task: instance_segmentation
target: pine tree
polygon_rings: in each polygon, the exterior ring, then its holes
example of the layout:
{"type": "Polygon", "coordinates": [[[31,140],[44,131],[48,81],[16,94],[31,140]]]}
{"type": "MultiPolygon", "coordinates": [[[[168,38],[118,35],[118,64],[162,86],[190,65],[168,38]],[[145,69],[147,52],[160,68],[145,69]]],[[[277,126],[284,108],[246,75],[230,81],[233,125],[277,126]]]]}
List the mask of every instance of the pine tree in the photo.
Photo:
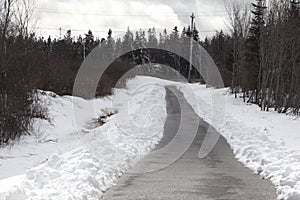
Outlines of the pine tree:
{"type": "Polygon", "coordinates": [[[115,54],[117,57],[121,56],[122,50],[122,42],[120,38],[119,37],[116,41],[115,46],[115,54]]]}
{"type": "Polygon", "coordinates": [[[128,27],[126,32],[123,38],[122,45],[122,50],[123,52],[127,52],[133,50],[133,43],[134,41],[133,34],[130,30],[129,27],[128,27]]]}
{"type": "Polygon", "coordinates": [[[112,31],[113,30],[109,29],[107,39],[103,44],[104,49],[105,49],[104,53],[106,54],[105,59],[107,59],[111,60],[113,58],[115,51],[115,41],[112,36],[112,31]]]}
{"type": "Polygon", "coordinates": [[[194,24],[193,37],[194,41],[199,41],[200,40],[199,33],[199,32],[195,25],[194,24]]]}
{"type": "Polygon", "coordinates": [[[136,31],[136,36],[134,42],[134,47],[136,50],[134,54],[134,58],[136,63],[140,64],[144,64],[149,62],[150,61],[150,57],[148,49],[146,47],[147,39],[146,41],[145,35],[145,31],[141,29],[138,31],[136,31]]]}
{"type": "Polygon", "coordinates": [[[173,64],[172,64],[175,70],[180,71],[180,60],[181,60],[179,55],[180,55],[182,47],[181,48],[181,43],[179,33],[177,26],[175,26],[172,32],[169,37],[168,44],[168,46],[174,53],[170,53],[170,58],[172,58],[173,59],[169,61],[172,63],[175,63],[173,64]],[[177,54],[174,54],[175,52],[177,54]]]}
{"type": "Polygon", "coordinates": [[[91,30],[90,29],[86,35],[85,33],[85,39],[84,37],[86,52],[86,56],[94,47],[94,36],[91,30]]]}
{"type": "Polygon", "coordinates": [[[163,33],[160,33],[159,38],[159,47],[162,48],[166,48],[167,46],[168,36],[167,31],[168,30],[164,29],[163,33]]]}
{"type": "Polygon", "coordinates": [[[148,31],[148,46],[150,47],[157,48],[158,44],[158,40],[157,40],[155,28],[153,26],[152,30],[151,27],[148,31]]]}
{"type": "Polygon", "coordinates": [[[252,10],[253,17],[252,18],[249,31],[249,35],[246,41],[246,52],[245,56],[246,56],[245,62],[246,60],[246,65],[248,84],[247,89],[256,91],[255,99],[254,103],[259,103],[258,100],[258,94],[260,90],[261,75],[262,75],[261,71],[260,60],[260,49],[261,35],[264,24],[264,9],[267,8],[263,5],[265,4],[264,0],[256,0],[256,3],[252,3],[254,10],[252,10]]]}
{"type": "Polygon", "coordinates": [[[138,31],[136,31],[136,36],[134,41],[134,45],[135,49],[137,49],[144,48],[146,44],[145,32],[145,31],[141,29],[138,31]]]}
{"type": "Polygon", "coordinates": [[[167,42],[168,42],[168,47],[169,45],[170,49],[176,53],[179,53],[181,48],[180,45],[181,47],[179,35],[179,30],[178,32],[177,26],[175,26],[172,33],[171,33],[167,42]]]}
{"type": "Polygon", "coordinates": [[[72,42],[71,30],[67,30],[66,35],[65,34],[64,39],[69,46],[72,42]]]}

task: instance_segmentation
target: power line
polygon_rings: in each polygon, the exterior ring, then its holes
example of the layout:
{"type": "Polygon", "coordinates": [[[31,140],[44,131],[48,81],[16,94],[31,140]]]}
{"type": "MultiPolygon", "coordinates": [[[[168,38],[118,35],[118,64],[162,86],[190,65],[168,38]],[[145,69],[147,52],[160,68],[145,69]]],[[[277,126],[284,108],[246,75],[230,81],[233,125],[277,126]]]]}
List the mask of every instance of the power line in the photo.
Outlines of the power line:
{"type": "MultiPolygon", "coordinates": [[[[40,10],[53,11],[60,11],[75,12],[91,12],[87,10],[82,10],[66,9],[61,9],[57,10],[59,9],[43,8],[36,8],[36,10],[40,10]]],[[[227,13],[227,11],[223,11],[225,10],[221,11],[217,11],[209,12],[204,12],[204,14],[217,13],[227,13]]],[[[180,12],[180,14],[190,15],[189,14],[189,12],[180,12]]],[[[95,12],[100,13],[104,11],[92,11],[95,12]]],[[[106,12],[109,13],[111,12],[106,12]]],[[[153,13],[155,13],[154,11],[153,13]]],[[[142,14],[144,14],[143,12],[142,14]]],[[[161,14],[163,14],[162,12],[161,14]]]]}
{"type": "MultiPolygon", "coordinates": [[[[171,14],[161,13],[154,13],[150,14],[140,13],[121,13],[101,12],[97,12],[99,13],[83,11],[75,10],[60,10],[50,9],[38,8],[37,7],[36,12],[54,14],[73,15],[78,15],[97,16],[111,16],[118,17],[118,16],[122,17],[126,16],[128,17],[141,16],[149,17],[147,16],[172,16],[176,15],[177,16],[189,16],[189,14],[187,13],[175,13],[171,14]]],[[[203,17],[216,16],[220,16],[227,15],[228,13],[223,11],[221,12],[209,12],[201,14],[195,15],[195,17],[203,17]]]]}
{"type": "MultiPolygon", "coordinates": [[[[61,30],[65,31],[70,30],[74,32],[78,32],[87,31],[87,29],[78,29],[66,28],[62,28],[46,27],[39,27],[36,29],[45,30],[51,30],[56,31],[61,30]]],[[[202,31],[198,31],[201,32],[216,32],[216,30],[200,30],[202,31]]],[[[92,30],[92,32],[106,32],[109,30],[92,30]]],[[[128,30],[113,30],[113,32],[125,32],[128,30]]]]}
{"type": "MultiPolygon", "coordinates": [[[[61,30],[65,31],[70,30],[74,32],[88,31],[88,29],[80,29],[64,28],[60,28],[62,29],[58,28],[43,27],[39,27],[36,29],[45,30],[52,30],[54,31],[61,30]]],[[[91,30],[94,32],[106,32],[109,30],[91,30]]],[[[127,31],[119,30],[114,30],[114,32],[125,32],[127,31]]]]}

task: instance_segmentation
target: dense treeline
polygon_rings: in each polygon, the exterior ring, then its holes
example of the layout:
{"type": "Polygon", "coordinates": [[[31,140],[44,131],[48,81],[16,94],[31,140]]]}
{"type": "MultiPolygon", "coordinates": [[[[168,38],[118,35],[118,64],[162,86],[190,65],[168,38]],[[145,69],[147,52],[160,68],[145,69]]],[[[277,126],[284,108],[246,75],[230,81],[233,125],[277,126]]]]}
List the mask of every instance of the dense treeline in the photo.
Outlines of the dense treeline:
{"type": "MultiPolygon", "coordinates": [[[[29,132],[33,117],[47,118],[46,110],[39,105],[35,89],[49,90],[61,95],[72,94],[73,85],[79,68],[84,59],[95,47],[103,49],[102,59],[110,59],[114,56],[121,57],[112,63],[101,79],[96,94],[101,96],[111,94],[111,90],[122,75],[137,64],[159,63],[171,66],[185,77],[188,76],[189,62],[178,55],[173,53],[160,51],[159,48],[167,48],[182,55],[189,55],[189,41],[191,37],[205,48],[214,60],[220,71],[226,86],[231,86],[233,92],[237,95],[241,93],[245,101],[259,104],[264,111],[273,108],[279,112],[291,112],[295,114],[299,114],[300,89],[299,85],[300,73],[299,61],[300,43],[300,29],[299,4],[295,1],[272,1],[267,6],[263,0],[252,3],[252,14],[249,7],[243,8],[237,4],[233,4],[230,8],[230,16],[232,29],[230,34],[219,31],[212,37],[200,41],[197,28],[191,34],[190,27],[186,27],[180,30],[176,27],[169,33],[165,30],[157,34],[155,28],[133,32],[128,29],[122,38],[113,38],[113,31],[109,30],[106,38],[95,38],[91,30],[82,36],[73,36],[69,29],[62,38],[38,38],[28,25],[33,12],[33,6],[30,0],[0,0],[0,144],[6,143],[11,139],[16,139],[22,134],[29,132]],[[130,53],[121,55],[125,50],[130,53]],[[145,45],[153,48],[144,49],[145,45]]],[[[193,51],[193,59],[196,60],[200,53],[200,49],[195,45],[193,51]]],[[[201,78],[198,72],[193,68],[192,78],[197,79],[201,78]]]]}
{"type": "MultiPolygon", "coordinates": [[[[158,51],[149,49],[142,51],[138,50],[148,45],[157,48],[161,45],[177,45],[177,49],[181,49],[182,40],[187,41],[191,33],[188,28],[179,33],[176,26],[172,33],[168,34],[166,30],[160,34],[158,39],[155,28],[149,29],[146,37],[146,33],[143,29],[133,33],[128,29],[123,38],[114,39],[112,36],[112,30],[109,30],[106,38],[99,39],[94,37],[92,31],[88,31],[84,36],[73,37],[70,29],[62,38],[38,38],[33,31],[30,31],[28,25],[32,15],[33,7],[30,0],[19,1],[17,0],[0,0],[1,17],[0,20],[0,83],[0,144],[5,143],[12,139],[17,139],[20,135],[29,133],[33,118],[39,117],[43,118],[47,117],[45,109],[38,104],[38,97],[36,94],[36,89],[49,90],[61,95],[72,94],[73,85],[78,70],[86,55],[87,55],[97,46],[103,50],[103,59],[108,59],[114,54],[122,57],[113,62],[106,74],[100,79],[101,83],[97,91],[97,95],[105,95],[110,94],[112,88],[120,77],[127,71],[136,65],[151,62],[163,63],[171,66],[180,71],[183,75],[187,76],[188,64],[187,60],[179,60],[178,57],[171,54],[165,55],[158,51]],[[120,56],[121,52],[135,50],[125,55],[120,56]]],[[[193,35],[195,40],[200,40],[196,28],[193,35]]],[[[188,52],[188,46],[184,51],[188,52]]]]}
{"type": "Polygon", "coordinates": [[[14,139],[27,132],[31,124],[33,117],[44,117],[43,110],[36,103],[36,99],[32,89],[38,80],[34,77],[38,76],[41,70],[33,67],[37,65],[43,66],[43,59],[36,59],[41,53],[36,48],[35,42],[32,39],[28,33],[27,25],[32,11],[28,11],[26,17],[22,9],[26,8],[30,9],[31,4],[15,4],[16,2],[9,0],[0,0],[0,11],[1,15],[0,22],[0,144],[7,143],[10,139],[14,139]]]}
{"type": "Polygon", "coordinates": [[[233,67],[233,39],[229,34],[225,34],[222,30],[220,32],[216,32],[216,33],[213,37],[209,38],[206,37],[203,42],[202,40],[200,43],[202,47],[203,46],[205,49],[213,59],[217,66],[222,76],[224,82],[224,86],[228,87],[231,86],[233,67]]]}
{"type": "MultiPolygon", "coordinates": [[[[61,94],[71,94],[72,90],[72,83],[79,67],[83,59],[82,54],[77,51],[82,51],[80,39],[77,43],[72,39],[69,31],[63,39],[47,40],[35,36],[34,32],[29,29],[29,25],[33,12],[34,4],[29,0],[0,0],[0,96],[0,144],[6,143],[10,140],[17,139],[23,134],[29,134],[33,120],[33,118],[47,118],[46,108],[39,104],[38,97],[36,89],[51,90],[61,94]]],[[[98,44],[94,40],[91,31],[85,35],[87,52],[98,44]]]]}
{"type": "Polygon", "coordinates": [[[243,88],[244,92],[255,91],[252,95],[251,100],[261,106],[262,110],[269,110],[269,108],[274,108],[279,112],[285,113],[290,110],[295,114],[299,114],[300,98],[300,90],[299,86],[300,76],[300,37],[300,15],[299,4],[295,1],[273,1],[267,6],[263,0],[257,0],[256,4],[252,4],[253,10],[253,16],[250,22],[249,35],[244,39],[245,49],[245,58],[244,63],[238,66],[248,74],[239,73],[237,76],[245,76],[245,80],[250,79],[254,81],[246,81],[243,85],[239,84],[243,88]]]}
{"type": "Polygon", "coordinates": [[[224,67],[230,71],[232,75],[231,86],[233,92],[237,94],[241,92],[245,102],[246,101],[258,104],[262,110],[268,110],[271,108],[281,113],[287,113],[299,114],[300,102],[300,22],[300,14],[299,1],[294,0],[290,1],[278,0],[269,1],[267,5],[265,0],[256,0],[256,2],[244,7],[240,4],[234,3],[230,6],[231,34],[224,35],[223,32],[219,32],[213,37],[204,41],[202,45],[207,49],[212,56],[219,67],[224,67]]]}
{"type": "Polygon", "coordinates": [[[261,14],[266,16],[265,24],[262,27],[260,38],[258,43],[259,59],[258,82],[257,87],[260,92],[260,101],[258,102],[261,106],[263,110],[267,110],[272,107],[279,112],[285,113],[290,110],[295,114],[299,114],[300,102],[300,28],[300,15],[299,2],[293,1],[290,3],[283,1],[277,2],[273,1],[270,6],[268,11],[261,14]]]}

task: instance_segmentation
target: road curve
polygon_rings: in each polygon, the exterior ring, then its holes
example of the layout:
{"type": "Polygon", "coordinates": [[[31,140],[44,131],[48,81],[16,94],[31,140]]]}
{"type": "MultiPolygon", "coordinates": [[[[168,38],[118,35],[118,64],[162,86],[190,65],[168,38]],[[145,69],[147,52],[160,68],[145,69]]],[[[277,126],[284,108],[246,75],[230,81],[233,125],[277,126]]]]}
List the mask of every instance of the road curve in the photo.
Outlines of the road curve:
{"type": "MultiPolygon", "coordinates": [[[[137,174],[127,173],[122,176],[113,187],[104,193],[102,199],[113,200],[154,199],[165,199],[210,200],[214,199],[225,200],[275,200],[276,196],[275,187],[267,180],[261,179],[235,159],[233,154],[229,146],[224,138],[220,137],[216,145],[206,158],[202,159],[198,159],[198,153],[208,127],[207,123],[200,119],[200,123],[198,128],[198,132],[192,144],[184,154],[175,162],[169,166],[160,170],[154,172],[137,174]]],[[[167,119],[165,125],[164,136],[157,146],[157,149],[161,148],[168,144],[174,137],[179,126],[181,112],[179,102],[186,107],[182,112],[187,112],[190,118],[199,119],[180,91],[173,87],[172,91],[167,89],[167,93],[166,97],[167,103],[167,119]]]]}

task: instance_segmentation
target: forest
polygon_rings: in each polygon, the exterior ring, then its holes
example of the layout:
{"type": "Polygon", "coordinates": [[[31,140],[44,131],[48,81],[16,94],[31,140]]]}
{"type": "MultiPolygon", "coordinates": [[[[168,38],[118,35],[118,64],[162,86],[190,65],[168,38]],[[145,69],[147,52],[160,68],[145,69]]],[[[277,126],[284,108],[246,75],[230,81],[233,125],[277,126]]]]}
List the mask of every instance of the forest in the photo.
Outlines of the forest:
{"type": "MultiPolygon", "coordinates": [[[[258,104],[264,112],[272,110],[282,113],[299,115],[300,101],[300,6],[298,1],[274,0],[269,1],[257,0],[250,5],[233,2],[228,6],[229,30],[217,30],[213,37],[200,38],[196,27],[192,33],[189,26],[179,30],[175,24],[172,31],[157,32],[154,28],[132,32],[129,27],[122,38],[113,38],[113,30],[109,29],[106,38],[96,38],[90,29],[85,35],[72,36],[72,30],[67,30],[62,38],[40,37],[29,26],[34,10],[30,0],[0,0],[0,139],[0,144],[7,143],[12,140],[18,139],[22,134],[30,134],[30,129],[34,118],[42,118],[47,119],[47,109],[39,104],[37,89],[55,92],[60,95],[71,95],[74,81],[78,70],[85,57],[96,47],[101,48],[106,52],[104,58],[113,55],[117,55],[121,58],[111,64],[113,70],[104,77],[102,86],[97,89],[97,96],[111,95],[111,90],[119,76],[137,64],[145,64],[149,62],[161,63],[172,67],[187,78],[189,62],[180,59],[175,55],[170,56],[157,53],[149,53],[151,50],[139,51],[147,44],[159,48],[164,45],[174,45],[182,48],[183,53],[189,53],[189,47],[181,46],[191,37],[209,53],[218,67],[224,81],[225,86],[230,87],[232,92],[238,98],[243,98],[245,102],[258,104]],[[126,55],[119,55],[125,48],[133,51],[126,55]]],[[[193,77],[199,79],[199,74],[194,71],[193,77]]]]}

